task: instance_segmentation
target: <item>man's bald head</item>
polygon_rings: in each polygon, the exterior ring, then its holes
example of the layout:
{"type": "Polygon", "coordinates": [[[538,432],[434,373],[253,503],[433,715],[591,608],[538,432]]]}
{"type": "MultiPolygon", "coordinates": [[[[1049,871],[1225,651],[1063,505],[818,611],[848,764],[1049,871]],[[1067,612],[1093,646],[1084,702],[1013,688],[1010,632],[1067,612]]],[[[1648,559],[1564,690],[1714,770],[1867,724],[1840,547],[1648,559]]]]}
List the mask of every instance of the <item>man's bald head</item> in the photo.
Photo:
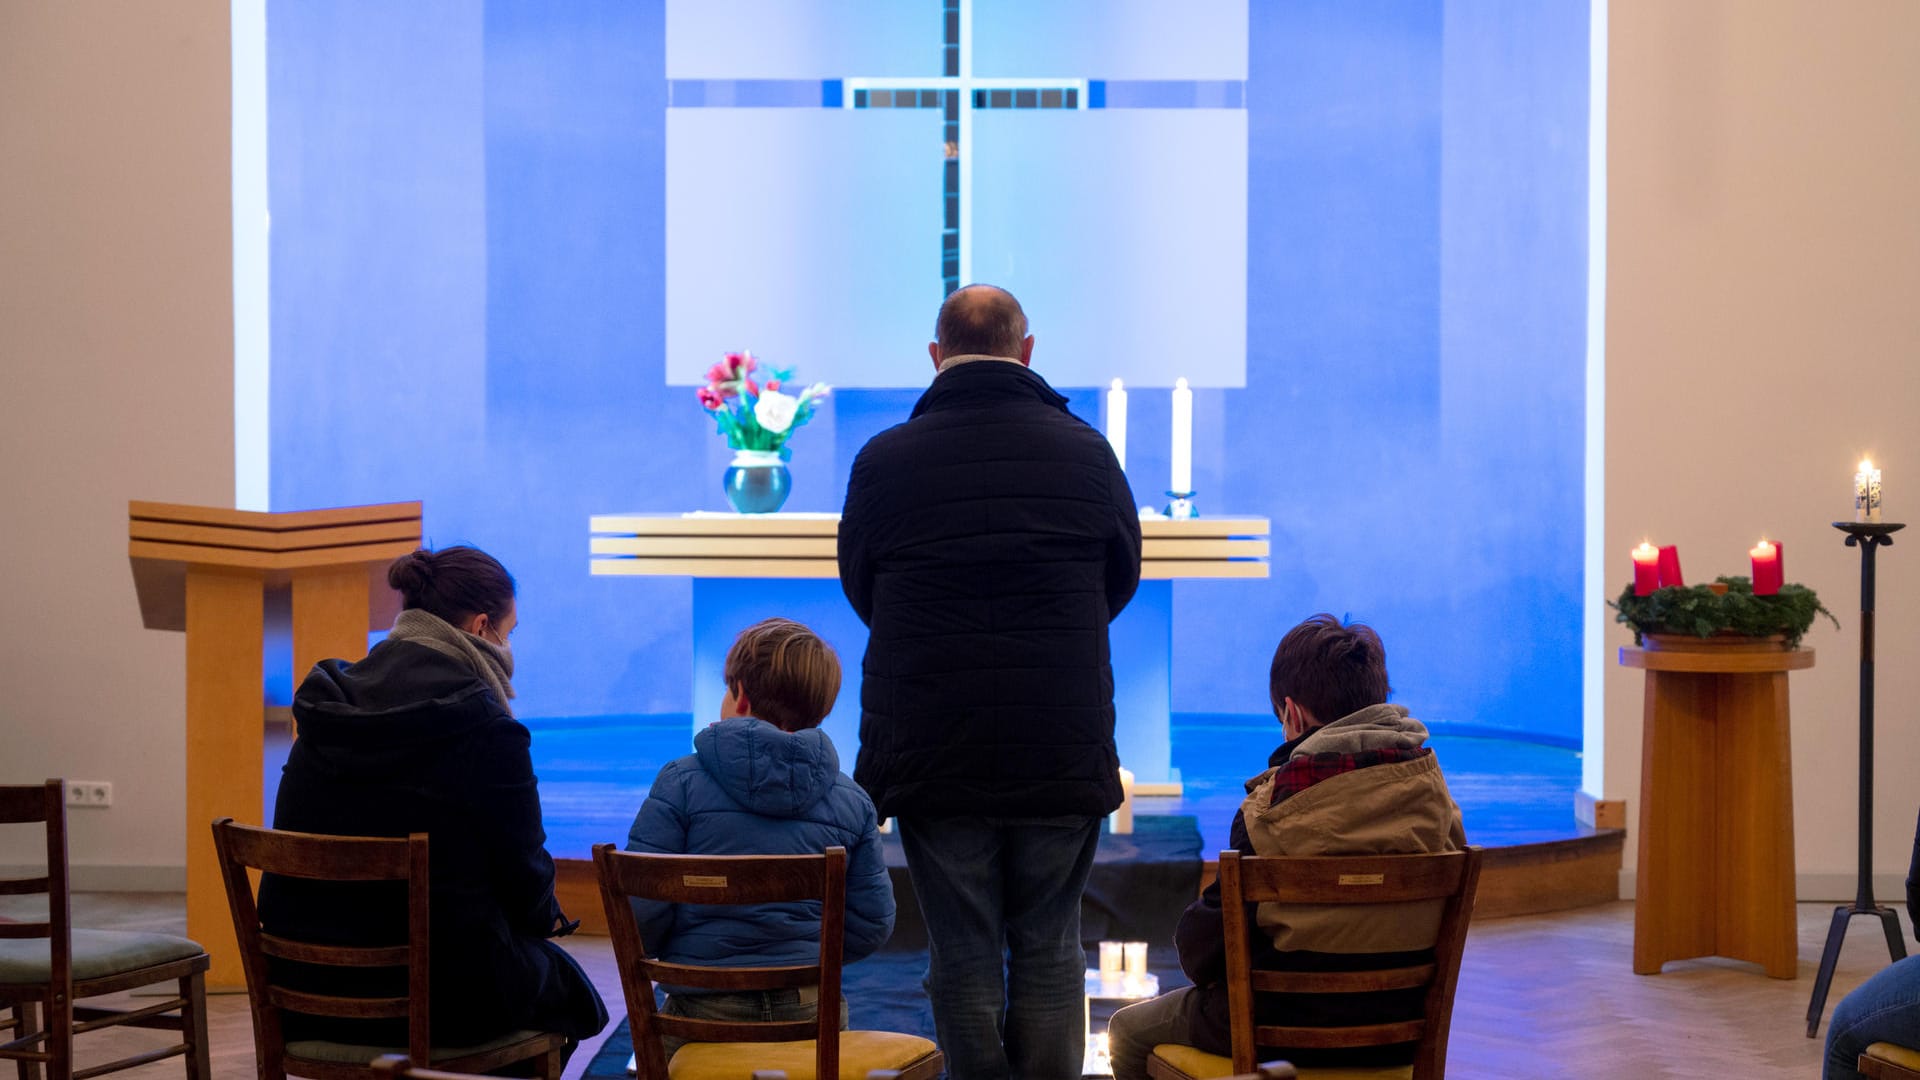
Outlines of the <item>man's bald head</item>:
{"type": "Polygon", "coordinates": [[[936,324],[936,360],[965,355],[1001,357],[1026,362],[1031,348],[1026,317],[1017,299],[1005,290],[994,286],[976,284],[959,289],[948,296],[940,309],[936,324]]]}

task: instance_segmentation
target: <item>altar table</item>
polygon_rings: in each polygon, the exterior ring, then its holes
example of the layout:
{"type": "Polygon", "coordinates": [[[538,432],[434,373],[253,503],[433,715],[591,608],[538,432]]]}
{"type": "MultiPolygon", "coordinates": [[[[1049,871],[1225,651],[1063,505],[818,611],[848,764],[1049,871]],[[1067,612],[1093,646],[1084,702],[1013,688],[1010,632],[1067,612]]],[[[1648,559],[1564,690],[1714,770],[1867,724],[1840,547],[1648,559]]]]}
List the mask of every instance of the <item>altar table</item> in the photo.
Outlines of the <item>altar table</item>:
{"type": "MultiPolygon", "coordinates": [[[[843,767],[850,772],[858,742],[860,665],[868,631],[844,598],[837,576],[837,514],[786,513],[755,515],[703,512],[687,514],[604,514],[590,518],[590,568],[592,575],[690,577],[693,582],[693,717],[696,730],[717,717],[724,689],[721,671],[726,653],[739,629],[776,614],[807,623],[837,651],[845,673],[841,694],[824,727],[842,754],[843,767]]],[[[1180,794],[1179,777],[1171,762],[1170,744],[1173,583],[1185,579],[1259,579],[1268,577],[1268,520],[1249,516],[1179,520],[1143,519],[1143,577],[1137,595],[1110,627],[1115,686],[1116,736],[1120,759],[1136,775],[1136,795],[1180,794]]]]}

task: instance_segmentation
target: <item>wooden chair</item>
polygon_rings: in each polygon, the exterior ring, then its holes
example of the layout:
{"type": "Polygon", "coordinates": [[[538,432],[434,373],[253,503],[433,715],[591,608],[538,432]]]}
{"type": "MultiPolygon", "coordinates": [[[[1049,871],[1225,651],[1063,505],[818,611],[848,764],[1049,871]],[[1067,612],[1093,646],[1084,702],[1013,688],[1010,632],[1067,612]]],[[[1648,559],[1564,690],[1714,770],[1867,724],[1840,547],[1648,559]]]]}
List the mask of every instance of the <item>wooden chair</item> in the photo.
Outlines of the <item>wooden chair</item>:
{"type": "Polygon", "coordinates": [[[758,1070],[785,1072],[793,1080],[866,1076],[874,1070],[896,1070],[900,1080],[927,1080],[943,1071],[944,1059],[930,1040],[897,1032],[839,1031],[845,907],[846,851],[832,846],[819,856],[701,856],[625,853],[602,843],[592,850],[627,1005],[639,1080],[668,1080],[668,1064],[660,1042],[662,1034],[692,1040],[675,1054],[672,1080],[739,1080],[758,1070]],[[678,903],[737,905],[816,900],[822,905],[819,959],[816,964],[770,967],[710,967],[668,963],[648,957],[630,901],[631,897],[678,903]],[[818,986],[818,1020],[737,1023],[669,1016],[655,1011],[654,981],[726,992],[818,986]]]}
{"type": "Polygon", "coordinates": [[[544,1080],[559,1080],[564,1056],[565,1036],[526,1030],[512,1032],[479,1045],[456,1047],[435,1046],[431,1040],[428,835],[416,833],[404,839],[325,836],[244,826],[224,817],[213,823],[213,833],[244,967],[254,1026],[260,1080],[282,1080],[289,1074],[321,1080],[367,1080],[380,1056],[396,1053],[454,1071],[484,1073],[513,1063],[541,1057],[544,1080]],[[297,941],[265,933],[258,917],[251,870],[292,878],[345,882],[398,881],[406,883],[407,942],[388,946],[345,946],[297,941]],[[268,958],[332,967],[405,969],[408,991],[405,997],[353,997],[316,994],[276,983],[268,958]],[[357,1019],[405,1018],[408,1044],[402,1048],[283,1038],[282,1013],[287,1010],[316,1016],[357,1019]]]}
{"type": "Polygon", "coordinates": [[[1920,1051],[1896,1044],[1882,1042],[1870,1045],[1858,1058],[1857,1070],[1870,1080],[1920,1080],[1920,1051]]]}
{"type": "Polygon", "coordinates": [[[1223,850],[1220,865],[1232,1052],[1231,1059],[1172,1043],[1156,1047],[1147,1065],[1155,1080],[1200,1080],[1254,1072],[1256,1047],[1330,1048],[1375,1046],[1418,1041],[1414,1064],[1397,1068],[1297,1068],[1301,1080],[1356,1080],[1387,1077],[1442,1080],[1454,995],[1481,863],[1482,851],[1473,847],[1463,852],[1421,855],[1342,857],[1253,857],[1223,850]],[[1252,971],[1247,904],[1264,902],[1319,905],[1374,904],[1423,900],[1444,901],[1432,963],[1400,968],[1344,972],[1252,971]],[[1425,1003],[1421,1019],[1345,1027],[1257,1026],[1254,1019],[1255,996],[1265,993],[1322,994],[1367,992],[1425,987],[1425,1003]]]}
{"type": "Polygon", "coordinates": [[[0,895],[47,895],[48,918],[40,922],[0,922],[0,1004],[11,1006],[11,1019],[0,1028],[15,1037],[0,1045],[0,1058],[16,1061],[20,1080],[37,1080],[43,1064],[52,1080],[84,1079],[182,1054],[188,1080],[210,1080],[204,977],[211,961],[202,946],[188,939],[161,934],[72,929],[65,821],[65,784],[52,778],[41,785],[0,787],[0,824],[44,823],[48,871],[42,877],[0,880],[0,895]],[[76,1071],[73,1066],[74,1035],[117,1025],[182,1032],[181,1043],[76,1071]],[[117,1010],[78,1005],[80,1000],[165,982],[177,983],[177,995],[133,1009],[117,1010]],[[41,1009],[46,1016],[44,1029],[37,1022],[41,1009]]]}

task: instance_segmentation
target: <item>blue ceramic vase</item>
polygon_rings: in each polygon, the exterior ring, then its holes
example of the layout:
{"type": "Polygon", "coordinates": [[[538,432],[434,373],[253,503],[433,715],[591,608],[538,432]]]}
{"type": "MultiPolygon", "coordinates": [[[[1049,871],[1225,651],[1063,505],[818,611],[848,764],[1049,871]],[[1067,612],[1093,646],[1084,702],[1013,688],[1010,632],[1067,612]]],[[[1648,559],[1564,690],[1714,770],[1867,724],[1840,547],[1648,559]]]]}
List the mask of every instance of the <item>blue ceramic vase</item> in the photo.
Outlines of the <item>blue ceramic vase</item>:
{"type": "Polygon", "coordinates": [[[790,491],[791,481],[789,469],[778,451],[737,450],[723,476],[723,489],[729,502],[737,512],[744,514],[759,514],[776,512],[782,507],[790,491]]]}

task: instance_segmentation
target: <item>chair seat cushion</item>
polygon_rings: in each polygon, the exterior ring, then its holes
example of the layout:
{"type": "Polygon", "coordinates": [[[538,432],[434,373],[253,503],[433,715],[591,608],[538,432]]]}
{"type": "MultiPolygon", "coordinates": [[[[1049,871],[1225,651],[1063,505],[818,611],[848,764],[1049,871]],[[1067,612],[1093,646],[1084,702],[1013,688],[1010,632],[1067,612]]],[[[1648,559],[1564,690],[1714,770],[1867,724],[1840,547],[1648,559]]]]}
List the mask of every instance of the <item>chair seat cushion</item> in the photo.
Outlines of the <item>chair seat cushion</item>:
{"type": "MultiPolygon", "coordinates": [[[[739,1080],[757,1070],[781,1070],[789,1080],[816,1080],[814,1040],[771,1043],[687,1043],[669,1061],[669,1080],[739,1080]]],[[[933,1041],[907,1034],[872,1031],[844,1031],[840,1038],[840,1076],[862,1080],[874,1069],[902,1070],[936,1052],[933,1041]]]]}
{"type": "MultiPolygon", "coordinates": [[[[205,952],[201,945],[185,938],[152,933],[93,930],[72,930],[72,977],[77,981],[87,981],[197,956],[205,952]]],[[[52,978],[50,941],[46,939],[0,939],[0,984],[44,984],[52,978]]]]}
{"type": "MultiPolygon", "coordinates": [[[[406,1047],[375,1046],[315,1040],[297,1040],[286,1043],[285,1053],[290,1057],[335,1064],[368,1065],[381,1056],[392,1054],[406,1055],[406,1047]]],[[[435,1064],[489,1052],[521,1042],[541,1037],[544,1033],[531,1030],[520,1030],[480,1044],[452,1047],[433,1047],[430,1053],[431,1062],[435,1064]]]]}
{"type": "MultiPolygon", "coordinates": [[[[1230,1058],[1179,1044],[1159,1044],[1154,1049],[1153,1054],[1194,1080],[1215,1080],[1236,1075],[1230,1058]]],[[[1412,1080],[1413,1066],[1406,1065],[1389,1067],[1355,1067],[1297,1068],[1297,1076],[1302,1080],[1412,1080]]]]}
{"type": "Polygon", "coordinates": [[[1920,1051],[1891,1043],[1880,1042],[1870,1045],[1865,1052],[1865,1056],[1894,1064],[1909,1070],[1920,1071],[1920,1051]]]}

